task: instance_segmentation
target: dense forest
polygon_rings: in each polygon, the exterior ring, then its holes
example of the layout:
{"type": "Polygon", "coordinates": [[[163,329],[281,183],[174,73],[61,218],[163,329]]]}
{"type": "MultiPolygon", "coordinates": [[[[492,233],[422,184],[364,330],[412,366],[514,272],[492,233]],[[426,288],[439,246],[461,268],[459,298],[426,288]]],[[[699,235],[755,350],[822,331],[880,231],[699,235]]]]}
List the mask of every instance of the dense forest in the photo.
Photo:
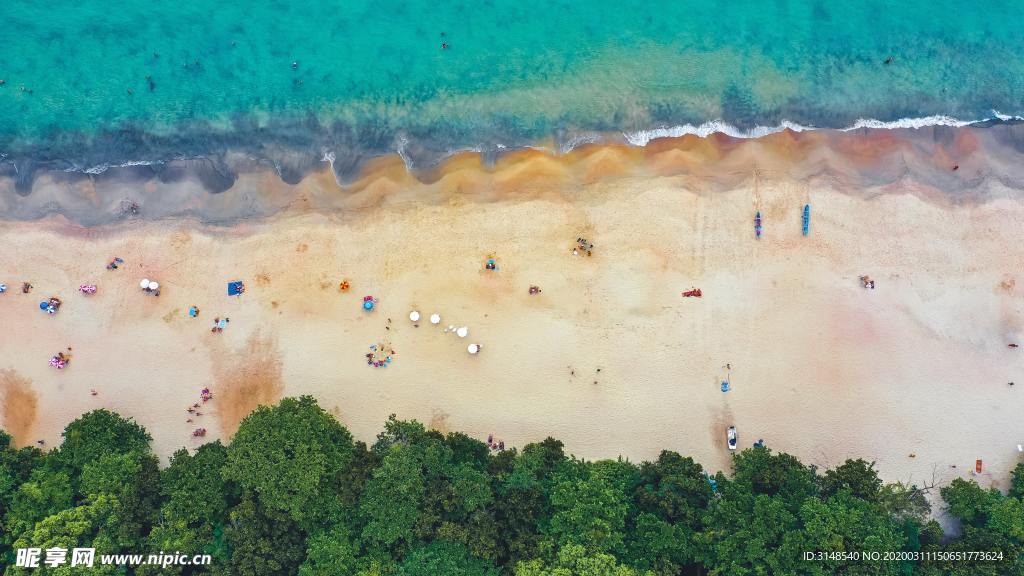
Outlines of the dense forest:
{"type": "Polygon", "coordinates": [[[462,433],[439,434],[417,422],[389,419],[373,445],[354,441],[350,433],[308,396],[257,409],[243,421],[228,446],[216,441],[175,453],[164,468],[150,449],[150,435],[136,423],[104,409],[87,413],[66,427],[61,447],[45,452],[33,447],[15,449],[8,434],[0,434],[0,558],[5,574],[80,574],[80,567],[15,567],[17,548],[92,547],[99,553],[203,553],[211,555],[211,565],[122,568],[98,565],[87,573],[410,576],[587,576],[832,574],[1024,575],[1024,462],[1015,468],[1008,496],[958,478],[940,489],[946,507],[962,524],[962,535],[949,539],[932,519],[924,487],[880,481],[872,463],[853,459],[823,473],[791,456],[761,446],[736,453],[730,473],[708,474],[693,459],[665,450],[655,461],[636,464],[621,460],[583,461],[568,455],[556,439],[498,452],[462,433]],[[843,552],[922,552],[926,560],[805,559],[805,551],[843,552]],[[1002,560],[975,560],[937,552],[988,551],[1001,554],[1002,560]]]}

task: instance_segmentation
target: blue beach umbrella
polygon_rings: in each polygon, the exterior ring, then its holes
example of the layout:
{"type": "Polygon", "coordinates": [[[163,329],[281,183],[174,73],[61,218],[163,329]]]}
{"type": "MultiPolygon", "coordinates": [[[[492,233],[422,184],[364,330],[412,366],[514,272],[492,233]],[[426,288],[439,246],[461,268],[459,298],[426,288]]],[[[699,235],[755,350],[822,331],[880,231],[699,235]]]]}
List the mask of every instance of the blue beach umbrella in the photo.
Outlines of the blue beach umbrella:
{"type": "Polygon", "coordinates": [[[41,301],[39,305],[40,310],[47,311],[49,307],[49,302],[47,301],[41,301]]]}
{"type": "Polygon", "coordinates": [[[369,311],[373,310],[374,306],[374,302],[371,300],[365,300],[363,304],[363,308],[368,311],[369,311]]]}

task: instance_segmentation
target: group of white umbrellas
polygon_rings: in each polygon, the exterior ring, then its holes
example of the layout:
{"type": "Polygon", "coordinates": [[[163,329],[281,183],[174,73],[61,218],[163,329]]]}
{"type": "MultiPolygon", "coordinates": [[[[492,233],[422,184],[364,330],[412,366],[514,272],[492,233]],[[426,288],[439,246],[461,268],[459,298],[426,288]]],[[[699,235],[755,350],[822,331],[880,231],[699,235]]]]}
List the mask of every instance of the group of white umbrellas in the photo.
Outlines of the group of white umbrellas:
{"type": "Polygon", "coordinates": [[[159,283],[155,281],[151,281],[148,279],[144,279],[140,281],[140,288],[144,290],[153,291],[159,289],[159,283]]]}
{"type": "MultiPolygon", "coordinates": [[[[451,325],[445,329],[445,332],[453,332],[461,338],[465,338],[468,334],[468,327],[464,326],[458,327],[451,325]]],[[[409,313],[409,319],[413,322],[417,322],[420,320],[421,316],[420,312],[414,310],[409,313]]],[[[441,316],[437,313],[433,313],[429,318],[431,324],[436,325],[440,324],[441,320],[441,316]]],[[[480,345],[474,343],[468,346],[467,350],[470,354],[474,354],[478,353],[480,349],[480,345]]]]}

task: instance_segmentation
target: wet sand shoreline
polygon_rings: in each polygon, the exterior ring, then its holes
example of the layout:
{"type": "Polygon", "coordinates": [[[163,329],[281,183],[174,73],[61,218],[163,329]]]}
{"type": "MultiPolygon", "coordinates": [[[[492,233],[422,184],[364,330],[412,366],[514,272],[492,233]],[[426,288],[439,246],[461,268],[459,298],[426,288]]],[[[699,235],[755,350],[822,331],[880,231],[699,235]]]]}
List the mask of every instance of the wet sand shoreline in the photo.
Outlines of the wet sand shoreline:
{"type": "Polygon", "coordinates": [[[654,139],[642,147],[623,144],[585,144],[565,153],[555,153],[557,142],[537,142],[537,146],[499,153],[458,152],[411,172],[405,159],[394,153],[360,159],[341,174],[324,159],[303,161],[301,173],[242,152],[226,151],[217,157],[174,160],[159,165],[114,167],[97,174],[45,170],[33,177],[27,190],[15,172],[0,176],[0,220],[30,221],[62,216],[72,223],[94,228],[136,220],[193,219],[205,225],[230,226],[240,221],[269,218],[290,212],[314,211],[348,218],[381,205],[448,203],[454,194],[478,202],[559,194],[572,198],[587,184],[610,178],[675,177],[682,188],[697,192],[723,192],[750,185],[755,171],[768,181],[805,183],[824,186],[856,196],[911,192],[937,202],[953,204],[975,203],[1022,194],[1024,178],[1024,122],[960,127],[937,126],[915,129],[883,129],[784,131],[757,138],[738,138],[720,134],[654,139]]]}

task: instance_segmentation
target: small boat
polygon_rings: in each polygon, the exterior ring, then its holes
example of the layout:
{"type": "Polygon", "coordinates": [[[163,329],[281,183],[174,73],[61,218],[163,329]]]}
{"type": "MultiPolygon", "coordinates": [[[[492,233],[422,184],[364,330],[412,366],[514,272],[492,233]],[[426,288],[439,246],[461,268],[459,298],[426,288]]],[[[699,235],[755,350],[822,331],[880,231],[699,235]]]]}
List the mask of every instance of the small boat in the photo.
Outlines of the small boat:
{"type": "Polygon", "coordinates": [[[759,210],[756,214],[754,221],[755,236],[759,239],[762,234],[762,218],[761,213],[759,210]]]}
{"type": "Polygon", "coordinates": [[[805,204],[802,215],[802,232],[805,237],[809,234],[810,204],[805,204]]]}
{"type": "Polygon", "coordinates": [[[737,434],[735,426],[729,426],[727,433],[728,447],[730,451],[735,451],[737,447],[737,434]]]}

